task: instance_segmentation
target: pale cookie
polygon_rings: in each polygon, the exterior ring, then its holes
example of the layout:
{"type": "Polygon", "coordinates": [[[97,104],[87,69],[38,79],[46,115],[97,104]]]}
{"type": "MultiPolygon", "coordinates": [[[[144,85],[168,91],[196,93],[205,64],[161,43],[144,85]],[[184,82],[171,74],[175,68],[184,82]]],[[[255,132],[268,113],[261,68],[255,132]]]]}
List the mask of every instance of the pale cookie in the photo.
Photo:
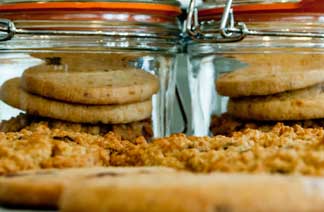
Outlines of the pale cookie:
{"type": "Polygon", "coordinates": [[[113,178],[109,176],[98,179],[83,180],[82,184],[78,183],[74,183],[66,187],[60,199],[60,208],[62,212],[70,212],[74,211],[83,212],[94,211],[98,212],[111,211],[121,211],[125,212],[129,211],[180,212],[190,212],[194,211],[205,212],[215,211],[215,212],[270,211],[324,211],[324,181],[320,178],[311,178],[291,176],[263,175],[233,174],[221,174],[217,173],[206,175],[197,175],[190,173],[153,174],[144,176],[122,176],[113,178]]]}
{"type": "Polygon", "coordinates": [[[79,71],[83,71],[84,67],[89,70],[108,69],[106,68],[112,69],[116,69],[134,67],[138,60],[141,60],[145,55],[141,53],[131,54],[133,55],[122,53],[97,53],[99,52],[92,53],[88,53],[80,52],[76,53],[66,52],[39,52],[35,53],[31,53],[30,56],[43,60],[43,64],[61,66],[72,66],[76,68],[80,68],[79,71]]]}
{"type": "Polygon", "coordinates": [[[0,176],[0,203],[5,205],[16,206],[20,206],[42,208],[57,208],[58,200],[64,187],[73,181],[88,179],[99,179],[102,177],[114,177],[126,175],[144,175],[154,173],[172,173],[174,169],[155,167],[121,168],[112,168],[96,167],[94,168],[66,169],[50,169],[30,171],[20,172],[0,176]]]}
{"type": "Polygon", "coordinates": [[[320,83],[324,81],[324,75],[323,62],[324,56],[321,54],[289,54],[249,54],[235,55],[234,59],[247,64],[246,66],[235,71],[221,75],[216,82],[217,91],[220,95],[234,97],[252,96],[276,94],[277,93],[304,88],[320,83]]]}
{"type": "Polygon", "coordinates": [[[73,103],[88,104],[93,104],[97,105],[104,104],[123,104],[144,101],[151,98],[159,89],[159,82],[156,76],[145,71],[136,69],[122,70],[117,70],[111,71],[108,66],[106,69],[89,70],[84,67],[82,72],[77,70],[82,69],[82,66],[75,71],[75,67],[40,65],[31,68],[25,71],[23,75],[21,85],[26,91],[46,97],[73,103]]]}
{"type": "Polygon", "coordinates": [[[228,113],[238,118],[244,119],[259,120],[271,120],[275,121],[294,120],[303,120],[324,118],[324,84],[320,84],[307,88],[294,91],[286,92],[270,96],[258,97],[247,97],[243,98],[231,99],[228,104],[228,113]]]}
{"type": "Polygon", "coordinates": [[[151,116],[152,108],[152,104],[151,100],[136,103],[121,105],[111,105],[95,106],[72,104],[48,99],[28,93],[19,87],[20,83],[20,78],[15,78],[5,82],[2,86],[0,94],[3,101],[12,106],[26,111],[32,115],[37,115],[68,121],[80,123],[93,123],[116,124],[120,124],[134,122],[146,119],[151,116]]]}

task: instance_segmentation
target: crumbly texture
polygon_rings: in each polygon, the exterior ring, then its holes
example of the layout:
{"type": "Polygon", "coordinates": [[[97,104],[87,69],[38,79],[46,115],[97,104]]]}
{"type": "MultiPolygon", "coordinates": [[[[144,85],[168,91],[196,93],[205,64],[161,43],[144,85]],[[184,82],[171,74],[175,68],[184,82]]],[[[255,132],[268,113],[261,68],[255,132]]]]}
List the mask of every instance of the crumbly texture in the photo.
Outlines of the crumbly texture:
{"type": "MultiPolygon", "coordinates": [[[[274,127],[275,127],[278,122],[274,121],[263,121],[245,120],[236,118],[226,113],[219,116],[214,114],[211,121],[210,128],[212,135],[216,136],[217,135],[232,136],[234,132],[243,131],[249,129],[257,129],[261,131],[266,132],[270,131],[274,127]]],[[[311,120],[289,121],[282,122],[287,126],[291,126],[298,125],[304,128],[324,128],[324,119],[313,119],[311,120]]]]}
{"type": "Polygon", "coordinates": [[[45,126],[52,130],[56,129],[61,130],[70,131],[80,133],[87,133],[93,135],[98,135],[103,136],[109,132],[113,132],[117,135],[121,136],[121,139],[125,140],[134,141],[137,137],[142,136],[148,140],[153,137],[152,124],[150,118],[143,121],[135,122],[127,124],[116,124],[112,125],[106,124],[81,124],[63,121],[43,117],[35,116],[30,115],[21,113],[21,114],[6,121],[2,121],[0,124],[0,132],[17,132],[23,129],[33,131],[39,127],[45,126]]]}
{"type": "Polygon", "coordinates": [[[216,81],[216,85],[218,93],[224,96],[237,97],[248,96],[269,95],[308,87],[320,83],[324,81],[324,70],[321,63],[324,57],[322,54],[271,54],[271,57],[267,54],[236,54],[233,59],[243,64],[243,67],[232,72],[221,75],[216,81]]]}
{"type": "Polygon", "coordinates": [[[187,136],[179,134],[149,142],[143,137],[139,137],[133,141],[124,140],[112,133],[101,136],[96,136],[85,133],[79,133],[55,129],[51,130],[46,126],[40,126],[34,131],[25,130],[15,133],[1,133],[0,142],[1,153],[0,160],[0,173],[7,173],[22,170],[58,167],[62,168],[67,167],[101,165],[108,166],[164,166],[189,171],[206,173],[216,171],[225,172],[270,173],[324,176],[324,142],[324,128],[303,128],[299,125],[289,126],[279,123],[267,131],[256,129],[248,129],[234,133],[230,136],[200,137],[187,136]]]}
{"type": "Polygon", "coordinates": [[[44,125],[36,128],[33,131],[24,129],[19,132],[11,133],[0,133],[0,174],[17,172],[18,171],[35,169],[56,168],[80,167],[109,166],[109,150],[105,148],[105,143],[109,142],[109,139],[101,136],[96,136],[85,133],[75,133],[70,131],[58,130],[59,129],[51,130],[44,125]]]}
{"type": "Polygon", "coordinates": [[[218,173],[208,174],[197,174],[178,172],[171,173],[153,174],[141,176],[137,175],[132,176],[106,177],[98,179],[92,179],[72,184],[65,189],[61,197],[60,204],[60,208],[62,212],[72,212],[76,211],[80,212],[93,211],[101,212],[108,211],[147,211],[162,212],[166,211],[175,212],[209,212],[213,211],[217,212],[274,211],[322,211],[324,207],[324,196],[323,192],[324,184],[323,180],[314,178],[290,176],[234,174],[222,174],[218,173]]]}
{"type": "Polygon", "coordinates": [[[121,124],[134,122],[144,120],[150,117],[152,112],[152,103],[151,99],[146,101],[122,105],[105,105],[99,106],[74,104],[48,99],[35,95],[29,93],[20,88],[20,78],[16,78],[6,81],[2,86],[0,92],[1,99],[8,104],[14,107],[25,111],[32,115],[39,115],[45,117],[79,123],[93,123],[116,124],[121,124]]]}
{"type": "Polygon", "coordinates": [[[110,163],[113,165],[127,165],[131,166],[142,165],[140,166],[160,165],[198,172],[210,172],[214,171],[229,172],[268,173],[294,174],[311,175],[324,175],[324,168],[323,161],[324,147],[323,143],[324,135],[324,130],[321,128],[316,129],[312,128],[303,128],[298,125],[291,127],[279,123],[270,130],[266,132],[254,129],[247,129],[241,132],[236,132],[230,137],[221,136],[209,137],[187,137],[183,135],[174,135],[170,137],[155,140],[151,143],[145,143],[138,145],[130,145],[126,148],[120,148],[121,151],[113,152],[110,156],[110,163]]]}
{"type": "Polygon", "coordinates": [[[72,103],[97,105],[118,104],[124,104],[144,101],[151,98],[159,89],[159,81],[157,77],[152,74],[139,69],[132,68],[115,70],[110,69],[109,66],[104,69],[88,70],[84,66],[81,72],[79,67],[75,70],[73,70],[77,67],[71,66],[39,65],[28,69],[24,72],[21,81],[21,86],[28,92],[42,96],[72,103]]]}
{"type": "Polygon", "coordinates": [[[317,119],[324,118],[324,83],[303,89],[292,91],[282,93],[274,95],[258,97],[232,98],[229,101],[227,110],[229,114],[235,117],[243,119],[258,120],[285,121],[283,120],[300,120],[317,119]]]}
{"type": "Polygon", "coordinates": [[[158,167],[137,167],[139,168],[131,167],[126,168],[124,167],[111,167],[107,168],[103,167],[95,167],[91,168],[81,168],[59,169],[51,169],[31,171],[26,171],[0,176],[0,203],[9,206],[14,206],[44,208],[57,208],[59,198],[64,188],[72,182],[89,179],[99,179],[103,177],[114,177],[126,175],[139,175],[155,173],[171,173],[175,171],[173,169],[158,167]]]}

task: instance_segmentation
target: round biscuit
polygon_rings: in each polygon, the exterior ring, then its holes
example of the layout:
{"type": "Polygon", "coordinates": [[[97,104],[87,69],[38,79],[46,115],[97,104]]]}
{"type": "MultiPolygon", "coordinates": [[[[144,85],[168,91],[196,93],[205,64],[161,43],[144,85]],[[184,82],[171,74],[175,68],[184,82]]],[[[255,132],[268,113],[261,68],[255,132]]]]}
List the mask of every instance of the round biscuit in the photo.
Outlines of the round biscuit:
{"type": "Polygon", "coordinates": [[[80,123],[93,123],[116,124],[121,124],[134,122],[146,119],[150,117],[152,112],[152,104],[151,99],[142,102],[120,105],[98,105],[100,106],[73,104],[53,100],[34,95],[29,93],[20,88],[20,78],[15,78],[5,82],[2,86],[0,93],[1,99],[8,104],[14,107],[25,111],[32,115],[36,115],[68,121],[80,123]]]}
{"type": "Polygon", "coordinates": [[[124,52],[118,53],[114,53],[82,52],[38,52],[34,53],[31,53],[30,56],[43,60],[43,64],[50,65],[64,65],[73,66],[80,69],[77,71],[82,71],[84,68],[93,70],[104,69],[108,67],[110,68],[117,69],[134,67],[134,65],[138,60],[142,59],[145,55],[137,53],[131,55],[124,52]]]}
{"type": "Polygon", "coordinates": [[[21,86],[28,92],[46,97],[68,102],[83,104],[103,105],[110,104],[123,104],[143,101],[148,99],[159,90],[159,82],[156,76],[143,70],[133,69],[123,69],[113,70],[108,68],[95,70],[87,69],[87,67],[79,68],[72,66],[39,65],[26,70],[23,74],[21,86]]]}
{"type": "Polygon", "coordinates": [[[270,120],[274,121],[295,120],[303,120],[324,118],[324,84],[322,83],[311,87],[294,91],[285,92],[280,94],[258,97],[253,97],[233,98],[229,100],[228,107],[228,113],[233,116],[243,119],[260,120],[270,120]]]}
{"type": "Polygon", "coordinates": [[[57,208],[58,202],[64,187],[68,185],[72,182],[89,179],[112,178],[127,175],[149,175],[155,173],[171,173],[176,171],[170,168],[158,167],[93,167],[91,168],[79,168],[57,169],[47,169],[26,171],[8,174],[0,176],[0,203],[5,205],[14,206],[44,208],[57,208]]]}
{"type": "Polygon", "coordinates": [[[216,82],[217,91],[220,95],[232,97],[257,96],[269,95],[308,87],[320,83],[324,81],[324,70],[322,61],[324,57],[322,54],[270,54],[249,54],[243,55],[234,55],[236,60],[246,64],[246,66],[235,71],[221,75],[216,82]]]}
{"type": "Polygon", "coordinates": [[[126,176],[122,178],[110,178],[92,179],[85,181],[81,184],[77,183],[72,183],[64,190],[59,203],[62,212],[113,211],[122,211],[126,212],[137,211],[147,211],[162,212],[166,211],[189,212],[197,211],[206,212],[241,212],[256,211],[260,212],[275,211],[279,212],[290,211],[322,211],[324,207],[324,181],[319,178],[315,178],[299,176],[292,176],[244,174],[233,173],[229,174],[218,173],[204,174],[196,174],[185,172],[174,172],[176,173],[158,174],[147,176],[126,176]]]}

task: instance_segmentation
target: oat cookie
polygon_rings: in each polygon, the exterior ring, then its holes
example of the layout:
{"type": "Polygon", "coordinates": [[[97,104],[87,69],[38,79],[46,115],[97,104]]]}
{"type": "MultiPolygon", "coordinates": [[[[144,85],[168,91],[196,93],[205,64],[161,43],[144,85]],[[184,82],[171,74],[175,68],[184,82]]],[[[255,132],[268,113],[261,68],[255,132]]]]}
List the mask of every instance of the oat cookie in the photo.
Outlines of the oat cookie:
{"type": "Polygon", "coordinates": [[[130,68],[135,66],[136,62],[144,56],[144,54],[140,54],[138,53],[130,55],[131,54],[125,54],[125,52],[117,53],[99,53],[97,52],[93,53],[77,52],[79,53],[63,52],[38,52],[36,53],[31,53],[30,56],[43,60],[43,64],[59,66],[65,66],[74,67],[76,68],[71,70],[81,72],[90,70],[107,69],[108,66],[111,69],[130,68]]]}
{"type": "Polygon", "coordinates": [[[132,68],[130,69],[122,69],[111,71],[109,67],[105,69],[89,70],[85,67],[75,70],[75,67],[71,67],[47,65],[39,65],[26,70],[23,75],[21,85],[26,91],[46,97],[73,103],[88,104],[93,104],[97,105],[104,104],[123,104],[144,101],[150,99],[159,89],[159,82],[156,76],[142,70],[132,68]],[[84,71],[77,71],[81,69],[84,71]]]}
{"type": "Polygon", "coordinates": [[[324,84],[320,84],[308,88],[287,92],[270,96],[258,97],[247,97],[243,98],[231,99],[228,104],[228,112],[229,114],[242,119],[261,120],[271,120],[275,121],[288,120],[300,120],[315,119],[324,118],[324,84]]]}
{"type": "Polygon", "coordinates": [[[243,55],[236,55],[235,59],[246,63],[248,67],[244,67],[237,70],[220,76],[216,83],[217,90],[220,95],[234,97],[265,95],[275,94],[281,92],[299,89],[308,87],[324,81],[324,75],[323,62],[324,56],[320,54],[290,54],[292,55],[286,54],[285,55],[279,54],[270,56],[266,54],[250,54],[246,55],[242,54],[243,55]]]}
{"type": "Polygon", "coordinates": [[[83,184],[74,183],[66,187],[60,199],[60,208],[62,212],[83,211],[152,211],[189,212],[196,211],[207,212],[211,211],[220,212],[229,211],[233,212],[244,211],[320,211],[324,210],[324,181],[319,178],[313,178],[290,176],[262,175],[234,174],[224,174],[216,173],[212,174],[198,175],[190,173],[176,173],[154,174],[143,176],[122,176],[113,178],[108,176],[98,179],[92,179],[81,182],[83,184]]]}
{"type": "Polygon", "coordinates": [[[173,170],[168,168],[153,167],[123,168],[125,167],[114,168],[94,167],[92,168],[57,169],[48,169],[13,173],[0,176],[0,203],[6,205],[31,207],[44,208],[42,207],[51,208],[57,208],[58,200],[64,187],[68,185],[73,181],[89,179],[99,179],[104,176],[113,178],[114,177],[125,175],[135,175],[137,174],[141,175],[163,172],[172,174],[173,170]]]}
{"type": "Polygon", "coordinates": [[[48,99],[28,93],[19,87],[20,83],[20,78],[15,78],[10,80],[9,80],[3,84],[0,94],[3,101],[12,106],[26,111],[30,114],[53,118],[68,121],[82,123],[93,123],[116,124],[123,124],[143,120],[148,118],[151,116],[152,108],[152,103],[150,99],[142,102],[120,105],[111,105],[95,106],[72,104],[48,99]]]}

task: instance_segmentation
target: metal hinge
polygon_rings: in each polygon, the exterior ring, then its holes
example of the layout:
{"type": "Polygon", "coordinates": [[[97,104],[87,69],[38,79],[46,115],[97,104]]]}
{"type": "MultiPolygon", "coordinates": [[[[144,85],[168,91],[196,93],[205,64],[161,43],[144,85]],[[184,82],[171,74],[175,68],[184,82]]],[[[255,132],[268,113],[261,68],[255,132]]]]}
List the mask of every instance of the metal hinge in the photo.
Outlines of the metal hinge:
{"type": "Polygon", "coordinates": [[[232,8],[232,0],[227,0],[226,3],[219,26],[219,28],[212,31],[207,31],[201,30],[201,24],[199,20],[198,10],[196,6],[196,0],[191,0],[190,2],[187,20],[186,27],[187,32],[191,37],[192,39],[201,41],[202,42],[211,42],[218,43],[235,42],[243,40],[247,36],[266,36],[289,37],[317,38],[324,38],[324,33],[304,32],[296,32],[274,31],[265,31],[249,29],[247,25],[243,22],[235,22],[233,9],[232,8]]]}
{"type": "Polygon", "coordinates": [[[118,37],[151,38],[176,38],[180,35],[172,33],[166,34],[146,32],[140,32],[136,31],[132,32],[130,31],[126,32],[116,31],[107,31],[95,30],[91,31],[81,30],[39,30],[21,29],[17,29],[13,21],[6,19],[0,19],[0,41],[7,41],[12,39],[16,35],[46,35],[69,36],[97,36],[118,37]]]}

